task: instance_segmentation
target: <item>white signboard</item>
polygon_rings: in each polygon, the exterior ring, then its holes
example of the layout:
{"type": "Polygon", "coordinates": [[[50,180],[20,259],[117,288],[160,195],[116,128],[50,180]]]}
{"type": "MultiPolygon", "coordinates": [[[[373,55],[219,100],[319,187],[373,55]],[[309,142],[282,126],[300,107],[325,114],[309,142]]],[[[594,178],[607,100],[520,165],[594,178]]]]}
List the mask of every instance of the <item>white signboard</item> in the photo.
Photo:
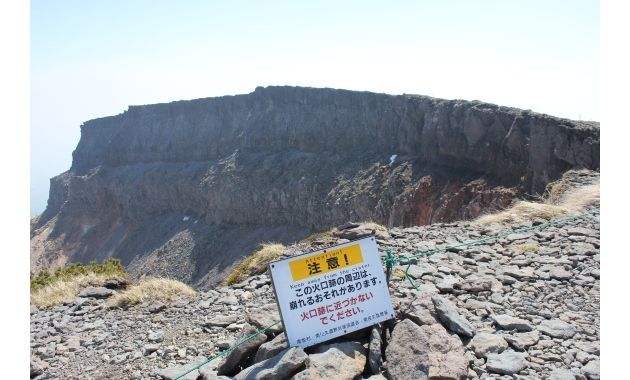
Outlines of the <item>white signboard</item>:
{"type": "Polygon", "coordinates": [[[375,324],[393,318],[393,309],[377,246],[373,236],[313,252],[269,263],[273,284],[286,335],[290,346],[307,347],[375,324]]]}

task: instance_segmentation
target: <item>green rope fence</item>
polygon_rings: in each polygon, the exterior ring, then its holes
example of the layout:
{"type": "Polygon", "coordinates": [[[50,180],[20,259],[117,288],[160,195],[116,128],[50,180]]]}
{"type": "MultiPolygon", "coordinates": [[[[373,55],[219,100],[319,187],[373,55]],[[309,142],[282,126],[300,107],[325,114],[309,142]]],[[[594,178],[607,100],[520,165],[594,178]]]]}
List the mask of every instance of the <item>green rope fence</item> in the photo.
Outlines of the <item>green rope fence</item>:
{"type": "Polygon", "coordinates": [[[461,248],[478,245],[494,241],[513,235],[546,228],[589,216],[599,211],[599,208],[592,208],[583,213],[571,216],[549,220],[549,221],[535,226],[519,228],[502,232],[495,235],[479,239],[465,241],[461,243],[449,245],[442,248],[417,252],[414,255],[394,257],[390,249],[386,250],[386,255],[383,259],[387,269],[387,279],[388,285],[393,266],[397,264],[406,265],[405,273],[405,277],[411,284],[415,290],[419,290],[412,278],[408,274],[411,265],[415,263],[418,258],[431,256],[435,254],[449,251],[457,248],[461,248]]]}
{"type": "MultiPolygon", "coordinates": [[[[420,251],[412,255],[393,257],[391,249],[386,249],[386,256],[382,258],[386,268],[386,277],[388,285],[391,277],[393,267],[398,264],[407,265],[405,272],[405,277],[416,291],[420,291],[415,283],[408,273],[411,265],[415,263],[418,258],[431,256],[438,253],[445,252],[458,248],[467,247],[498,240],[516,234],[537,230],[564,223],[591,215],[599,211],[599,208],[593,208],[583,213],[562,218],[554,219],[538,225],[530,227],[526,227],[505,231],[492,236],[474,240],[468,240],[461,243],[449,245],[442,248],[423,251],[420,251]]],[[[271,324],[240,340],[227,349],[208,358],[203,362],[176,377],[175,380],[178,380],[216,359],[228,354],[240,346],[248,342],[257,336],[262,334],[274,326],[282,322],[278,320],[271,324]]]]}
{"type": "Polygon", "coordinates": [[[203,362],[176,377],[175,380],[179,380],[188,374],[196,370],[210,362],[231,352],[240,346],[248,342],[259,335],[261,335],[274,326],[282,322],[278,320],[273,323],[254,333],[242,339],[224,351],[223,351],[208,358],[203,362]]]}

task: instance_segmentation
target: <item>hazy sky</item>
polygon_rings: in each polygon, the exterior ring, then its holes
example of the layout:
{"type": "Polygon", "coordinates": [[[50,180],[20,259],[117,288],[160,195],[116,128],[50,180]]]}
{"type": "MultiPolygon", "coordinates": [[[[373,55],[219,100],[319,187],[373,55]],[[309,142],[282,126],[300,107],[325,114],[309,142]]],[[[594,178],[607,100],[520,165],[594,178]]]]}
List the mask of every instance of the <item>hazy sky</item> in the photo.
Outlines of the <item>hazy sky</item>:
{"type": "Polygon", "coordinates": [[[294,85],[376,91],[395,94],[410,93],[447,98],[476,99],[576,119],[599,120],[598,88],[599,8],[598,1],[379,1],[130,1],[32,0],[31,11],[31,215],[44,211],[48,194],[49,178],[67,170],[80,135],[80,124],[92,118],[123,113],[127,106],[250,92],[258,85],[294,85]]]}

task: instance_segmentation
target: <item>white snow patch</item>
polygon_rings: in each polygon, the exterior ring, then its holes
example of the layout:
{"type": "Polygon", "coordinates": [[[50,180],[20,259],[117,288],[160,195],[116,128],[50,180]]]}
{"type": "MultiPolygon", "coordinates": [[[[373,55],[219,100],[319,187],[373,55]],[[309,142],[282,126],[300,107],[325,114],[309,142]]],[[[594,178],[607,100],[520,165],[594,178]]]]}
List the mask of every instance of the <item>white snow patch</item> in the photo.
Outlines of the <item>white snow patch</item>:
{"type": "Polygon", "coordinates": [[[393,154],[392,156],[391,154],[390,161],[389,165],[391,166],[394,162],[396,159],[398,155],[397,154],[393,154]]]}
{"type": "Polygon", "coordinates": [[[184,216],[183,219],[184,222],[188,221],[190,218],[189,216],[184,216]]]}

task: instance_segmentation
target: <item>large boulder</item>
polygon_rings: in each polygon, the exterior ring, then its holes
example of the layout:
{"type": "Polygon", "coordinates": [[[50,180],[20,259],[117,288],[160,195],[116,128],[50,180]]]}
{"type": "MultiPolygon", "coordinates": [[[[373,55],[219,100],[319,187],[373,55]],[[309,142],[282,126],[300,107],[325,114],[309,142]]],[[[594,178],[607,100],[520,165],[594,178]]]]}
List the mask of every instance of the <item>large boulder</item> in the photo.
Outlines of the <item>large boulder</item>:
{"type": "Polygon", "coordinates": [[[404,319],[394,327],[389,344],[385,352],[388,378],[393,380],[411,379],[422,380],[432,378],[439,379],[465,379],[468,372],[468,360],[465,356],[461,340],[457,335],[450,335],[440,324],[426,325],[419,326],[408,319],[404,319]]]}
{"type": "Polygon", "coordinates": [[[439,319],[450,331],[469,338],[474,336],[476,332],[475,327],[459,313],[456,306],[451,302],[440,296],[433,296],[432,300],[439,319]]]}
{"type": "MultiPolygon", "coordinates": [[[[260,329],[265,328],[280,320],[280,315],[276,303],[268,303],[268,304],[255,308],[251,309],[245,313],[247,321],[254,326],[260,329]]],[[[281,323],[279,323],[266,330],[269,332],[274,334],[283,331],[283,327],[281,323]]]]}
{"type": "MultiPolygon", "coordinates": [[[[266,341],[267,337],[263,334],[260,334],[233,349],[221,363],[218,367],[217,370],[218,375],[229,375],[231,376],[239,372],[242,366],[246,365],[251,355],[266,341]]],[[[257,329],[252,326],[248,325],[243,328],[243,329],[239,337],[239,340],[249,336],[257,332],[257,329]]]]}
{"type": "Polygon", "coordinates": [[[284,332],[276,336],[272,340],[261,345],[258,349],[255,357],[254,362],[259,362],[265,360],[274,356],[281,351],[282,351],[289,347],[287,339],[284,332]]]}
{"type": "Polygon", "coordinates": [[[309,362],[305,370],[295,375],[294,380],[334,379],[339,380],[353,380],[363,373],[366,363],[366,351],[362,344],[355,342],[345,342],[315,347],[315,354],[309,355],[309,362]]]}
{"type": "Polygon", "coordinates": [[[293,347],[280,352],[271,358],[267,359],[245,369],[238,373],[233,379],[236,380],[279,380],[288,379],[305,367],[308,360],[308,356],[301,347],[293,347]]]}

